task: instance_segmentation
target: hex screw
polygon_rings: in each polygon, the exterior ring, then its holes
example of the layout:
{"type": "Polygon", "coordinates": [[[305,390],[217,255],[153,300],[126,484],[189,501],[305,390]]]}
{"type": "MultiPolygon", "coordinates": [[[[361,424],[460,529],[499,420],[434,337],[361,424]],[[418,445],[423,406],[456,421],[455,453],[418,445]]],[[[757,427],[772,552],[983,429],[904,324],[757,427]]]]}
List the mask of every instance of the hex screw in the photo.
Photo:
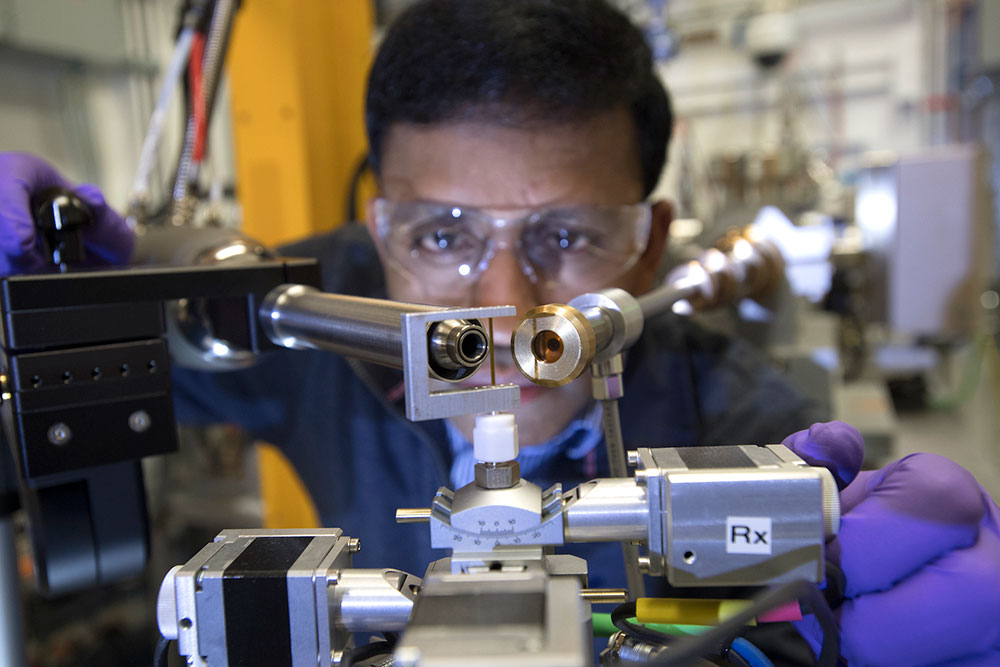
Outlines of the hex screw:
{"type": "Polygon", "coordinates": [[[50,443],[54,445],[60,446],[64,445],[70,441],[72,437],[72,431],[65,423],[60,422],[50,426],[47,432],[47,437],[50,443]]]}
{"type": "Polygon", "coordinates": [[[128,419],[128,424],[131,430],[137,433],[142,433],[148,430],[151,425],[151,419],[148,413],[144,410],[137,410],[130,415],[128,419]]]}

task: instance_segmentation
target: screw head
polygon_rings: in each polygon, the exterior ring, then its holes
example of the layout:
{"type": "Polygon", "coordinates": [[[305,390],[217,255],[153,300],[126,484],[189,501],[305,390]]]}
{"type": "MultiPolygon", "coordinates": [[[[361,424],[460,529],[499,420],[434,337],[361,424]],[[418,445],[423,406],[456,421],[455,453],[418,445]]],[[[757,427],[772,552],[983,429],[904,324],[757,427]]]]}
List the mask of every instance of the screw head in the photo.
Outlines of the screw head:
{"type": "Polygon", "coordinates": [[[61,422],[51,425],[47,432],[47,437],[50,443],[58,446],[62,446],[70,441],[72,437],[72,430],[64,423],[61,422]]]}
{"type": "Polygon", "coordinates": [[[151,425],[151,419],[148,413],[143,410],[138,410],[131,414],[128,419],[128,424],[131,430],[137,433],[142,433],[148,430],[151,425]]]}

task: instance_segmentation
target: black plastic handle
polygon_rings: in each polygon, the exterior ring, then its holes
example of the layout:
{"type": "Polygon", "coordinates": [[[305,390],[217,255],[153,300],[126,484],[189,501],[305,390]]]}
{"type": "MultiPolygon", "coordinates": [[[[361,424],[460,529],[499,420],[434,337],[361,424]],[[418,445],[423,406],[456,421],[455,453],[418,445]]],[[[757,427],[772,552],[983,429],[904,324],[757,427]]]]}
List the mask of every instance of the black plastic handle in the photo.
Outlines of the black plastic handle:
{"type": "Polygon", "coordinates": [[[47,257],[53,265],[65,271],[68,266],[82,263],[86,258],[83,237],[83,229],[93,224],[94,218],[91,208],[72,191],[61,187],[51,187],[40,191],[31,198],[31,209],[35,225],[39,233],[39,241],[47,257]]]}

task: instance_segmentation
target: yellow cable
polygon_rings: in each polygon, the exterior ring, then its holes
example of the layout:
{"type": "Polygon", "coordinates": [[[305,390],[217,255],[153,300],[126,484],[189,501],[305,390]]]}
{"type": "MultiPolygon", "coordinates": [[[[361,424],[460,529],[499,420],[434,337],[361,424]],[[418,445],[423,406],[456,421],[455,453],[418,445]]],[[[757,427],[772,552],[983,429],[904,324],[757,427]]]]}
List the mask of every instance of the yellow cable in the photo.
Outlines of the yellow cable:
{"type": "Polygon", "coordinates": [[[636,602],[636,618],[641,623],[681,624],[696,625],[715,625],[751,606],[751,600],[687,599],[665,598],[638,598],[636,602]]]}

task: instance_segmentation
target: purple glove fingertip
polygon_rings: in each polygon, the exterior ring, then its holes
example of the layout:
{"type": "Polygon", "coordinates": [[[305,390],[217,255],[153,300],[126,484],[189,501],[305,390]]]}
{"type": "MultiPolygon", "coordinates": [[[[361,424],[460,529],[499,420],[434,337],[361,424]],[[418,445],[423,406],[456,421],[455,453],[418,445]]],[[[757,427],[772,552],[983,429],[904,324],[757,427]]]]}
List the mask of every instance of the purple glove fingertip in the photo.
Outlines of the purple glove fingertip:
{"type": "Polygon", "coordinates": [[[29,213],[28,199],[26,194],[21,192],[7,192],[5,187],[0,183],[0,222],[4,225],[0,229],[0,251],[4,256],[12,258],[19,258],[31,253],[35,247],[35,234],[34,225],[29,213]]]}
{"type": "Polygon", "coordinates": [[[986,495],[972,473],[948,458],[936,454],[919,453],[908,455],[883,467],[881,478],[868,485],[873,497],[877,496],[887,509],[900,516],[912,516],[924,520],[957,525],[976,526],[987,512],[986,495]]]}
{"type": "Polygon", "coordinates": [[[44,268],[45,262],[37,247],[34,223],[30,211],[30,198],[33,193],[52,186],[68,187],[68,184],[54,168],[43,160],[33,155],[20,152],[0,153],[0,254],[0,275],[30,272],[44,268]]]}
{"type": "Polygon", "coordinates": [[[135,240],[134,234],[120,215],[106,203],[103,194],[97,186],[92,184],[85,184],[73,188],[77,195],[92,208],[94,216],[94,226],[84,232],[85,245],[90,255],[100,258],[104,264],[127,264],[134,250],[135,240]]]}
{"type": "Polygon", "coordinates": [[[854,480],[861,468],[864,456],[864,443],[860,432],[852,426],[840,421],[813,424],[809,429],[792,434],[782,443],[811,465],[829,469],[837,482],[838,488],[842,491],[854,480]]]}
{"type": "Polygon", "coordinates": [[[73,190],[82,200],[92,208],[96,210],[102,208],[107,207],[106,201],[101,191],[97,185],[88,183],[76,186],[73,190]]]}

